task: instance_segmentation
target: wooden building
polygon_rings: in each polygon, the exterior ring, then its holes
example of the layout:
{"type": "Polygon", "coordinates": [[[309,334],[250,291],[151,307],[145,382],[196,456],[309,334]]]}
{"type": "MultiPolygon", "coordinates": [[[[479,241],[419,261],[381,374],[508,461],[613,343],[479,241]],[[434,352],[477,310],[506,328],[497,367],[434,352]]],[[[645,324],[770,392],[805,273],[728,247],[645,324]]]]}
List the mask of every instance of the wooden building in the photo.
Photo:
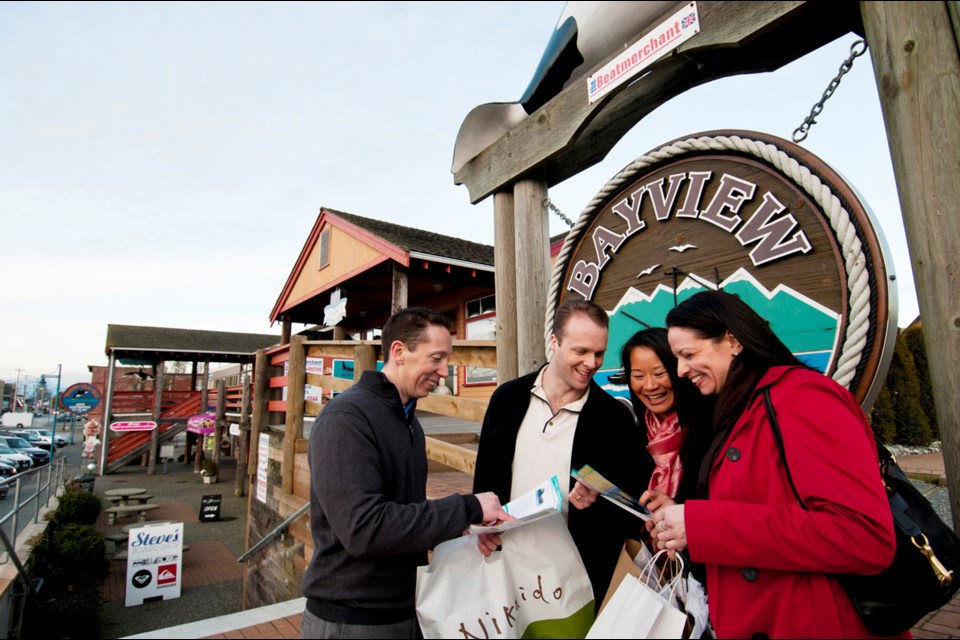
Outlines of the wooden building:
{"type": "MultiPolygon", "coordinates": [[[[324,208],[320,213],[270,315],[271,322],[282,322],[284,343],[288,342],[294,322],[306,325],[297,333],[310,339],[359,340],[379,338],[379,330],[393,311],[409,306],[424,306],[446,315],[454,326],[454,339],[487,340],[495,337],[495,304],[493,247],[444,235],[324,208]],[[344,314],[335,325],[325,319],[325,315],[333,310],[339,300],[344,314]]],[[[453,396],[488,399],[496,383],[496,369],[477,367],[453,367],[445,383],[453,396]]],[[[325,361],[320,367],[336,376],[338,371],[334,363],[325,361]]],[[[351,368],[346,377],[353,379],[351,368]]]]}

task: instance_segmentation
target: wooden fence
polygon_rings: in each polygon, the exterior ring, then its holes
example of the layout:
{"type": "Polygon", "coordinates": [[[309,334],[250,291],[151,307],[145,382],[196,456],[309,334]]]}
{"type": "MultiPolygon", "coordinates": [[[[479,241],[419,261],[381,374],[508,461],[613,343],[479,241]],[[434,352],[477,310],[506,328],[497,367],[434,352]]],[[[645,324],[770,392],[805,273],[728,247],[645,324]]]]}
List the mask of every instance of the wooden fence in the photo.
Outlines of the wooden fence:
{"type": "MultiPolygon", "coordinates": [[[[375,370],[381,351],[379,341],[312,341],[294,335],[289,344],[258,352],[255,371],[251,442],[256,443],[260,432],[268,430],[283,431],[283,451],[281,467],[282,494],[293,493],[295,458],[297,452],[305,449],[303,444],[297,445],[297,440],[302,440],[304,421],[322,412],[322,403],[307,401],[305,391],[307,385],[321,388],[326,392],[333,390],[341,392],[352,386],[353,380],[335,376],[323,369],[323,373],[307,373],[307,359],[332,359],[353,361],[354,381],[366,370],[375,370]]],[[[478,423],[482,421],[487,405],[485,400],[433,394],[418,400],[417,409],[478,423]]],[[[492,340],[454,340],[450,364],[454,366],[496,368],[496,343],[492,340]]],[[[476,451],[427,436],[427,455],[429,459],[460,471],[474,474],[476,451]]],[[[256,469],[256,448],[251,446],[249,473],[256,469]]]]}

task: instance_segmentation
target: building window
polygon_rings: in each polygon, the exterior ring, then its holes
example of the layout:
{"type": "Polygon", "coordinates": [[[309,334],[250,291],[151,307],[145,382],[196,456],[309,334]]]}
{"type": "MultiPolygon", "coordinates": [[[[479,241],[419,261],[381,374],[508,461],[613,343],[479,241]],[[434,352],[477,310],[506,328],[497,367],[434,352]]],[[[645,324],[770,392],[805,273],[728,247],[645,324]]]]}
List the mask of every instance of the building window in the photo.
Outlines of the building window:
{"type": "MultiPolygon", "coordinates": [[[[465,336],[467,340],[496,340],[496,317],[495,296],[491,295],[476,300],[468,301],[466,307],[465,336]]],[[[478,384],[496,384],[496,368],[465,367],[465,384],[469,385],[478,384]]]]}
{"type": "Polygon", "coordinates": [[[327,266],[330,260],[329,252],[330,246],[330,228],[329,226],[321,232],[319,240],[319,253],[318,268],[321,269],[327,266]]]}

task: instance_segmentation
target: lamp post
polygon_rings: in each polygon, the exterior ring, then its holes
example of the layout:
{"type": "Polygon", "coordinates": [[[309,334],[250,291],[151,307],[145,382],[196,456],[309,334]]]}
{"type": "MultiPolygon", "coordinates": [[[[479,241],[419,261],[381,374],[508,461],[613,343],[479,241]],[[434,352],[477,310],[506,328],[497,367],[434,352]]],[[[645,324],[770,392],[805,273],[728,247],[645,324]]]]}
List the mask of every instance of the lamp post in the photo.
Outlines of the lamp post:
{"type": "MultiPolygon", "coordinates": [[[[60,401],[60,390],[61,382],[62,364],[58,364],[58,372],[56,375],[58,381],[57,386],[56,395],[54,396],[58,411],[54,413],[54,418],[51,433],[51,461],[56,448],[56,431],[57,421],[60,410],[62,410],[62,405],[60,401]]],[[[49,377],[53,377],[53,375],[49,373],[49,377]]]]}

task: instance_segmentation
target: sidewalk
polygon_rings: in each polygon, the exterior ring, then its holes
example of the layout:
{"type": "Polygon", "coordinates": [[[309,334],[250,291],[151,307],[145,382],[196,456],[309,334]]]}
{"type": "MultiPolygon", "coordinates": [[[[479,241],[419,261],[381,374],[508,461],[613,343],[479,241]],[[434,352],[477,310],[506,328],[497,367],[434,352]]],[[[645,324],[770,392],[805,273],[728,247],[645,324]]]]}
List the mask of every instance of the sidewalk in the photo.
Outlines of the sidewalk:
{"type": "MultiPolygon", "coordinates": [[[[149,513],[150,520],[170,520],[184,523],[184,544],[190,548],[183,553],[181,598],[149,602],[128,608],[124,603],[126,587],[126,560],[110,560],[109,572],[102,589],[103,611],[102,638],[116,638],[155,629],[199,621],[241,611],[243,567],[236,559],[245,552],[247,497],[234,497],[235,460],[221,457],[219,483],[205,485],[200,475],[193,472],[193,464],[171,463],[158,465],[155,475],[147,475],[145,467],[128,466],[115,473],[96,478],[93,492],[102,498],[108,489],[137,487],[145,489],[159,507],[149,513]],[[199,522],[201,496],[221,495],[221,520],[214,522],[199,522]]],[[[123,526],[136,522],[136,516],[119,519],[112,525],[107,524],[107,515],[102,513],[97,524],[98,529],[107,533],[119,532],[123,526]]],[[[112,542],[107,542],[108,557],[112,557],[117,550],[112,542]]]]}
{"type": "Polygon", "coordinates": [[[945,467],[942,453],[923,454],[897,457],[897,463],[905,473],[911,476],[927,476],[931,478],[937,478],[940,485],[946,485],[945,471],[945,467]]]}
{"type": "MultiPolygon", "coordinates": [[[[152,520],[172,520],[184,522],[185,543],[191,548],[183,556],[181,598],[152,602],[129,608],[124,606],[126,563],[111,560],[110,573],[103,589],[104,611],[103,638],[299,638],[300,615],[304,606],[302,598],[242,612],[242,588],[243,566],[236,560],[245,550],[247,497],[234,498],[235,460],[223,457],[219,483],[205,486],[200,476],[194,473],[192,464],[170,463],[158,466],[156,475],[147,475],[145,467],[129,466],[116,473],[95,479],[95,493],[102,497],[107,489],[123,487],[142,487],[162,506],[149,514],[152,520]],[[222,497],[221,522],[199,523],[198,518],[201,496],[219,493],[222,497]]],[[[959,594],[952,602],[921,620],[912,631],[917,638],[960,638],[960,598],[959,594]]],[[[428,497],[434,498],[456,493],[470,493],[473,476],[456,472],[430,473],[427,490],[428,497]]],[[[941,453],[898,457],[899,464],[908,474],[937,479],[945,473],[941,453]]],[[[106,532],[117,531],[131,519],[121,519],[114,525],[106,525],[106,516],[102,515],[97,527],[106,532]]],[[[114,551],[108,542],[108,553],[114,551]]]]}

